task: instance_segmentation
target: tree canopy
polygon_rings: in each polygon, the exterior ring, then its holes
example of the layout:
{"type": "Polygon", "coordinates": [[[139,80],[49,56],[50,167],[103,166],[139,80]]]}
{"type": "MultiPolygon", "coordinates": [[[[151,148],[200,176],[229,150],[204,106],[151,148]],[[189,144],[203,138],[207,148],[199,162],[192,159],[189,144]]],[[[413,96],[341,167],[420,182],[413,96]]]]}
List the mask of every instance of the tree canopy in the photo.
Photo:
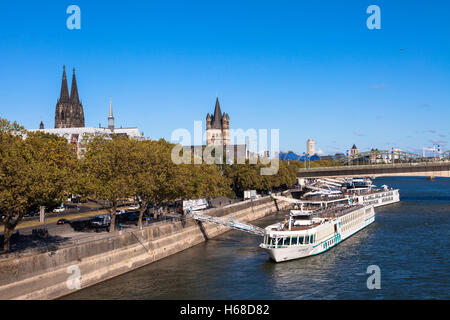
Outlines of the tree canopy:
{"type": "Polygon", "coordinates": [[[15,123],[11,123],[0,118],[0,205],[1,221],[5,227],[3,251],[8,253],[10,246],[10,238],[16,226],[27,212],[42,206],[51,206],[61,201],[70,190],[73,183],[73,173],[76,169],[76,156],[72,148],[65,139],[52,135],[39,132],[27,132],[15,123]]]}

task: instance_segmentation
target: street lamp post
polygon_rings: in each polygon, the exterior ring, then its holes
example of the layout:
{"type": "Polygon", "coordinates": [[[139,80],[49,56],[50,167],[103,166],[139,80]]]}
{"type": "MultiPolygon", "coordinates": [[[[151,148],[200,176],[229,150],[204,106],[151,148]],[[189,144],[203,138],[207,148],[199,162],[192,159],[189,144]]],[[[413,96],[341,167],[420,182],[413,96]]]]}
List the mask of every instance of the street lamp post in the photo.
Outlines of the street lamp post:
{"type": "Polygon", "coordinates": [[[305,165],[305,171],[307,168],[307,163],[306,154],[307,153],[303,152],[304,161],[305,165]]]}
{"type": "Polygon", "coordinates": [[[394,149],[392,146],[391,151],[392,165],[394,166],[395,161],[394,154],[394,149]]]}

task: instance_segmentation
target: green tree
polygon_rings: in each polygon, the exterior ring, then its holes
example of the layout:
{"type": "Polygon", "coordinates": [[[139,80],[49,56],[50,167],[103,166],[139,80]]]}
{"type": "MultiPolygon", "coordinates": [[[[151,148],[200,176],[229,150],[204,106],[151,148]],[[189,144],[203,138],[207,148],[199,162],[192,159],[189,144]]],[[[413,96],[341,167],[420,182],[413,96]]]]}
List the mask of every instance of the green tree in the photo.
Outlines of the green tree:
{"type": "Polygon", "coordinates": [[[61,201],[70,191],[73,181],[72,173],[76,166],[77,159],[73,148],[68,144],[66,139],[53,135],[37,132],[27,132],[15,122],[11,123],[4,119],[0,119],[0,209],[1,221],[4,226],[4,236],[3,253],[10,252],[10,239],[16,227],[23,217],[25,213],[40,206],[51,206],[61,201]]]}
{"type": "Polygon", "coordinates": [[[204,197],[210,197],[212,198],[222,196],[229,196],[232,194],[230,186],[230,181],[224,174],[218,165],[214,164],[207,164],[203,162],[200,164],[183,164],[179,165],[185,182],[183,186],[181,195],[183,199],[192,199],[204,197]]]}
{"type": "Polygon", "coordinates": [[[296,174],[300,165],[298,162],[288,162],[279,160],[279,165],[278,172],[273,175],[261,175],[261,169],[265,166],[261,164],[249,164],[248,161],[244,164],[234,164],[225,166],[224,170],[224,174],[229,180],[232,189],[236,195],[242,197],[245,190],[269,191],[275,188],[289,188],[296,183],[296,174]]]}
{"type": "Polygon", "coordinates": [[[157,211],[163,201],[172,200],[176,199],[181,193],[181,186],[179,182],[179,173],[178,168],[171,162],[171,153],[172,145],[163,139],[156,141],[152,140],[140,141],[134,141],[131,149],[130,156],[131,171],[133,178],[130,182],[130,187],[134,196],[140,200],[140,209],[138,223],[140,229],[142,226],[142,222],[143,214],[151,203],[154,207],[154,217],[156,218],[157,211]]]}
{"type": "Polygon", "coordinates": [[[231,188],[237,196],[242,197],[245,190],[253,189],[260,190],[264,187],[263,178],[260,174],[259,170],[261,166],[254,164],[249,164],[248,161],[244,164],[239,164],[227,165],[224,170],[224,174],[229,180],[231,184],[231,188]]]}
{"type": "Polygon", "coordinates": [[[105,136],[95,136],[87,145],[86,151],[84,155],[82,168],[85,173],[84,184],[85,182],[84,192],[90,194],[96,199],[106,200],[112,205],[109,209],[111,216],[111,223],[110,230],[112,233],[115,229],[116,212],[119,201],[133,195],[131,184],[132,180],[135,178],[132,174],[132,157],[134,145],[131,140],[126,137],[114,135],[112,138],[105,136]]]}
{"type": "Polygon", "coordinates": [[[230,190],[228,186],[228,181],[216,165],[198,164],[175,164],[171,159],[172,150],[175,145],[170,143],[163,139],[156,141],[136,141],[131,153],[132,159],[131,158],[133,180],[131,181],[133,193],[141,202],[138,224],[140,229],[142,226],[142,217],[149,204],[153,204],[155,218],[159,207],[166,201],[173,201],[179,199],[189,199],[203,197],[212,197],[229,194],[230,190]]]}

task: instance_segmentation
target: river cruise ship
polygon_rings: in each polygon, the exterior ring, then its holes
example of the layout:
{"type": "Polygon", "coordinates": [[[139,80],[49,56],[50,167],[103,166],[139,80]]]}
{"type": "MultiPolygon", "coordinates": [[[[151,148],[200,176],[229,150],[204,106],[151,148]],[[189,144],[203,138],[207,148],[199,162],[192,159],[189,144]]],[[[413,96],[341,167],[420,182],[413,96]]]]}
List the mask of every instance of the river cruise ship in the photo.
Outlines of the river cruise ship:
{"type": "Polygon", "coordinates": [[[381,186],[381,189],[377,189],[373,185],[371,180],[367,178],[353,178],[346,181],[343,192],[349,196],[353,196],[356,198],[356,202],[365,205],[374,205],[374,207],[377,207],[394,203],[400,201],[399,189],[387,188],[389,187],[385,185],[381,186]]]}
{"type": "Polygon", "coordinates": [[[332,248],[347,238],[369,225],[375,221],[374,205],[348,204],[342,206],[323,209],[311,212],[304,212],[292,211],[282,222],[271,225],[265,228],[264,241],[260,245],[269,255],[274,261],[279,262],[302,258],[322,253],[332,248]]]}
{"type": "Polygon", "coordinates": [[[332,200],[341,200],[343,197],[349,199],[349,201],[358,203],[364,205],[373,205],[377,207],[398,202],[400,201],[399,189],[388,188],[388,186],[384,185],[379,188],[373,185],[372,180],[368,178],[347,178],[343,180],[339,180],[323,178],[324,179],[317,179],[306,185],[306,189],[312,190],[307,192],[302,196],[301,200],[320,202],[328,202],[332,200]]]}

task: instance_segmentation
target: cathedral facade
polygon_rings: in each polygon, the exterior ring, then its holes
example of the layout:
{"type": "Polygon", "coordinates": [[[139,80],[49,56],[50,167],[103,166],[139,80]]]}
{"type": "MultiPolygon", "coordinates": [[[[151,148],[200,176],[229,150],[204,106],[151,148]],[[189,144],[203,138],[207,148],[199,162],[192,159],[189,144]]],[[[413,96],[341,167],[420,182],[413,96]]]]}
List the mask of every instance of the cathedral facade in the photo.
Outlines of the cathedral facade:
{"type": "Polygon", "coordinates": [[[89,141],[92,137],[102,135],[110,137],[114,135],[127,137],[138,140],[145,140],[144,133],[139,131],[138,127],[118,128],[115,127],[115,120],[113,114],[111,100],[109,106],[108,127],[104,128],[99,124],[98,128],[85,126],[85,121],[83,107],[79,98],[75,73],[73,69],[73,75],[70,96],[68,89],[65,67],[63,67],[63,74],[60,97],[57,102],[55,116],[55,128],[51,128],[45,129],[43,121],[40,122],[39,129],[31,129],[30,132],[38,131],[57,135],[66,138],[68,142],[76,147],[76,153],[80,158],[84,153],[86,149],[85,137],[89,141]]]}
{"type": "Polygon", "coordinates": [[[63,73],[60,97],[57,102],[55,114],[55,128],[74,128],[85,127],[84,113],[82,104],[79,98],[75,74],[75,69],[73,69],[73,74],[71,86],[71,91],[69,95],[65,66],[63,66],[63,73]]]}
{"type": "Polygon", "coordinates": [[[206,121],[206,125],[207,145],[221,145],[225,146],[230,144],[230,119],[227,113],[222,114],[218,98],[217,96],[214,113],[213,115],[207,114],[206,121]]]}

